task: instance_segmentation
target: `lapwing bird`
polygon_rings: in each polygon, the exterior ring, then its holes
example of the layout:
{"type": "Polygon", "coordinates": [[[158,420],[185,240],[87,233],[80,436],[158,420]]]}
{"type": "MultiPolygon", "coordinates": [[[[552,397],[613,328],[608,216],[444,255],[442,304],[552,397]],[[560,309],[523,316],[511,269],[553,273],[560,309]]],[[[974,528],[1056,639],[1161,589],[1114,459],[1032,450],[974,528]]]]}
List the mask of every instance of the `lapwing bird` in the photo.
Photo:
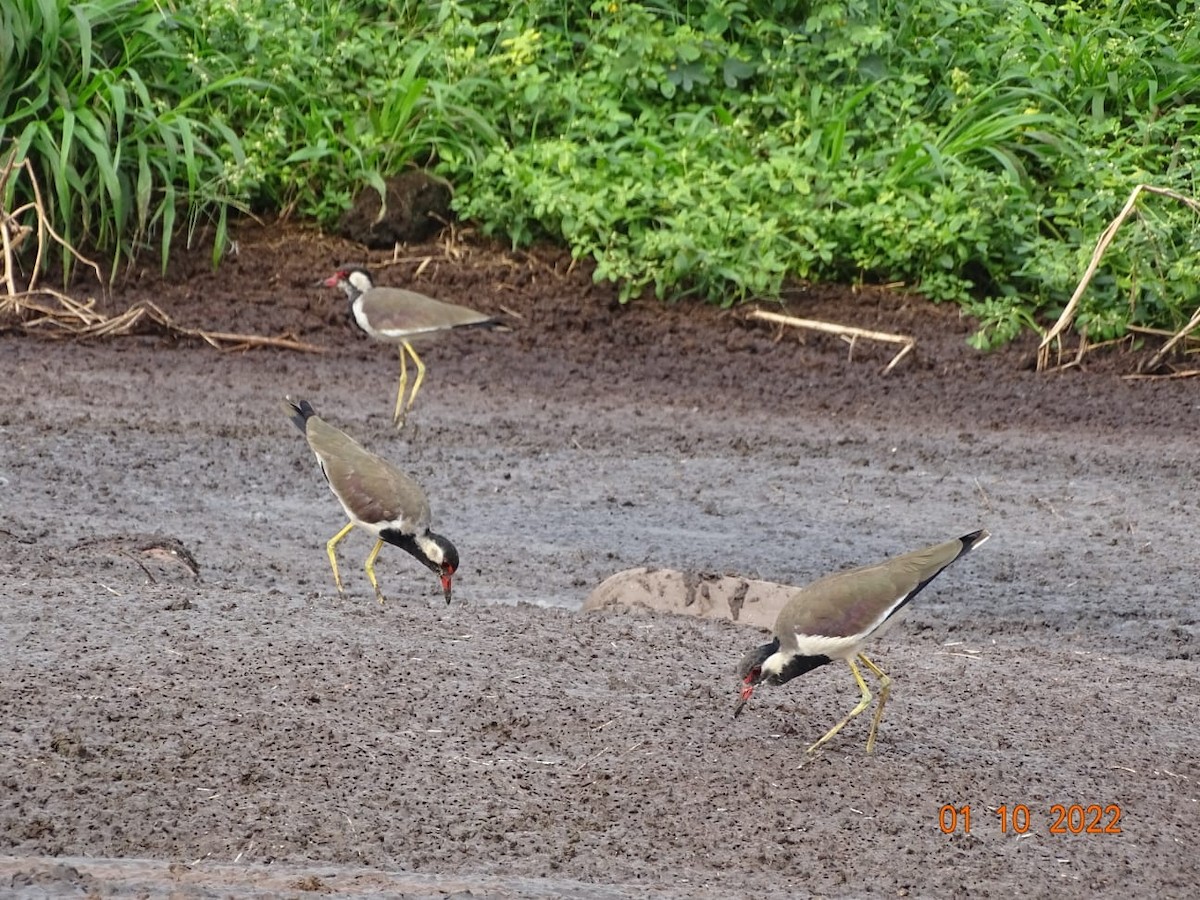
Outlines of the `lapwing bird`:
{"type": "Polygon", "coordinates": [[[430,506],[422,489],[390,462],[370,452],[346,434],[318,417],[309,402],[288,397],[285,406],[291,420],[305,435],[331,490],[342,506],[350,521],[327,544],[327,552],[339,593],[344,593],[335,552],[336,545],[356,526],[375,536],[376,542],[365,563],[365,570],[380,603],[385,601],[374,571],[374,563],[385,542],[405,550],[438,575],[448,605],[451,599],[452,578],[459,565],[458,551],[448,539],[430,531],[430,506]]]}
{"type": "Polygon", "coordinates": [[[443,302],[410,290],[375,286],[369,272],[361,266],[344,266],[323,282],[325,286],[340,288],[349,299],[354,322],[374,340],[398,344],[400,360],[400,377],[393,422],[397,429],[402,428],[407,414],[411,409],[425,377],[426,366],[412,346],[412,339],[433,336],[445,331],[468,327],[495,327],[500,324],[495,318],[466,307],[443,302]],[[417,374],[406,403],[405,394],[408,377],[407,354],[416,366],[417,374]]]}
{"type": "Polygon", "coordinates": [[[852,719],[867,708],[873,698],[855,661],[860,661],[879,681],[880,696],[867,741],[867,753],[873,752],[877,729],[890,691],[891,679],[860,651],[864,644],[882,630],[888,622],[949,565],[991,537],[985,529],[876,564],[830,575],[798,590],[777,615],[773,640],[747,653],[737,668],[743,683],[734,714],[739,715],[759,683],[778,685],[839,658],[847,660],[862,697],[852,711],[806,750],[811,755],[829,741],[852,719]]]}

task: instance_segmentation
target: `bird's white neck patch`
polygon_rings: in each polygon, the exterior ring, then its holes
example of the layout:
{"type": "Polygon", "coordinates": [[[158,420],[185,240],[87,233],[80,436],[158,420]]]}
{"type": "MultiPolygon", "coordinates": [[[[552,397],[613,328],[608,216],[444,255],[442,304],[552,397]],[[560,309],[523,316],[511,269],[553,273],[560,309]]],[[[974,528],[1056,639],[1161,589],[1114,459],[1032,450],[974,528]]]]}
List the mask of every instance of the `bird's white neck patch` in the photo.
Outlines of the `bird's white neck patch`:
{"type": "Polygon", "coordinates": [[[415,537],[415,542],[424,555],[433,563],[440,566],[444,561],[444,555],[443,548],[427,534],[420,534],[415,537]]]}
{"type": "Polygon", "coordinates": [[[353,298],[351,305],[351,310],[356,322],[361,329],[369,334],[372,330],[368,319],[363,310],[363,296],[361,293],[353,298]]]}
{"type": "Polygon", "coordinates": [[[355,270],[350,272],[347,278],[349,285],[353,287],[358,294],[364,293],[372,288],[373,284],[371,279],[367,273],[360,270],[355,270]]]}
{"type": "Polygon", "coordinates": [[[764,679],[771,676],[776,676],[780,674],[787,663],[791,659],[794,654],[780,650],[774,653],[763,662],[761,668],[761,674],[764,679]]]}

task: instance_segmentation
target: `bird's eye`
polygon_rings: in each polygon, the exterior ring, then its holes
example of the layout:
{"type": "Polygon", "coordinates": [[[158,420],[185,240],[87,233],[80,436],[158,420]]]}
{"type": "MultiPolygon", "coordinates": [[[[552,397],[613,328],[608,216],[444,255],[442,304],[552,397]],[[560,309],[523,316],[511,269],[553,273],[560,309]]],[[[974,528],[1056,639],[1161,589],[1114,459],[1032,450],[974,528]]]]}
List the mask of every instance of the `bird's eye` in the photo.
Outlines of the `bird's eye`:
{"type": "Polygon", "coordinates": [[[744,679],[746,684],[753,684],[757,682],[761,675],[761,666],[754,666],[744,679]]]}

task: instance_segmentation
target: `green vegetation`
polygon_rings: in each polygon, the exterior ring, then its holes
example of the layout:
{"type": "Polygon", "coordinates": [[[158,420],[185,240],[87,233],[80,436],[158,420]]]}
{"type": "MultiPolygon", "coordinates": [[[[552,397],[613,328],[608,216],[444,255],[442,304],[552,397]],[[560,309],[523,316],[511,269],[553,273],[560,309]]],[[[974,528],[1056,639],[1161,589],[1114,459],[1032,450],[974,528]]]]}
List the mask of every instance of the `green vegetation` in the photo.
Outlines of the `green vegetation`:
{"type": "MultiPolygon", "coordinates": [[[[455,184],[457,211],[518,244],[548,237],[597,262],[597,277],[618,282],[623,297],[698,295],[722,303],[776,294],[786,279],[902,281],[935,300],[959,302],[981,320],[980,347],[1002,342],[1061,311],[1102,232],[1137,182],[1149,182],[1195,196],[1200,144],[1200,13],[1193,2],[955,0],[706,0],[467,2],[452,0],[197,0],[168,19],[138,0],[102,0],[73,7],[50,0],[0,0],[0,16],[57,14],[57,35],[0,26],[0,137],[17,138],[55,189],[57,219],[78,240],[131,247],[155,232],[165,253],[173,224],[167,207],[186,205],[190,224],[211,216],[223,223],[228,203],[334,220],[358,187],[414,164],[431,165],[455,184]]],[[[1162,198],[1145,198],[1138,218],[1119,233],[1075,320],[1095,341],[1121,334],[1132,324],[1179,327],[1200,301],[1200,218],[1162,198]]]]}
{"type": "MultiPolygon", "coordinates": [[[[151,0],[99,0],[73,5],[47,0],[1,0],[0,5],[0,161],[30,159],[43,190],[47,217],[65,240],[111,250],[114,272],[123,256],[141,247],[149,234],[158,233],[164,258],[179,226],[177,214],[185,213],[184,229],[189,238],[201,222],[215,221],[217,249],[224,246],[228,209],[238,199],[226,192],[222,177],[223,159],[241,159],[239,136],[208,113],[208,106],[225,90],[246,89],[245,79],[213,79],[206,68],[209,61],[186,56],[187,44],[179,39],[189,23],[166,13],[151,0]]],[[[35,199],[30,195],[14,197],[12,192],[32,186],[14,180],[0,201],[5,211],[35,199]]]]}
{"type": "Polygon", "coordinates": [[[403,170],[406,165],[436,163],[458,180],[477,167],[484,150],[498,140],[488,109],[472,102],[479,87],[475,74],[467,72],[445,79],[442,58],[447,49],[432,29],[430,9],[418,3],[392,3],[385,0],[245,0],[194,0],[194,7],[205,31],[195,34],[198,55],[207,58],[207,47],[220,47],[237,71],[272,85],[272,91],[227,91],[214,111],[237,126],[243,138],[246,159],[230,168],[229,181],[256,209],[293,210],[328,224],[341,215],[365,181],[384,191],[383,177],[403,170]]]}

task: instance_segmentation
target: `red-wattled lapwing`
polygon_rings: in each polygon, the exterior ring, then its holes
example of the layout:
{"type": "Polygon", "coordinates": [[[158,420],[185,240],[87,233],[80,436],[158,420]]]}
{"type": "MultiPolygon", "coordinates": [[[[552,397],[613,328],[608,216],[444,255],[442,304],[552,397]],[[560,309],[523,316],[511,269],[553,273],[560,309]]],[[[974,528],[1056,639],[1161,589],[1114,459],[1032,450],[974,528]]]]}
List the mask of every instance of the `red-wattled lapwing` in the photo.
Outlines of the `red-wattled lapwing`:
{"type": "Polygon", "coordinates": [[[774,627],[774,640],[749,652],[740,662],[737,675],[744,681],[734,713],[737,717],[759,683],[780,684],[839,658],[847,660],[862,695],[859,703],[852,711],[807,750],[810,755],[835,736],[850,720],[865,710],[873,699],[855,662],[856,657],[879,679],[880,697],[867,740],[867,753],[873,750],[877,730],[890,690],[890,678],[860,651],[864,644],[950,564],[991,537],[987,530],[979,530],[958,538],[879,563],[824,577],[799,590],[780,611],[774,627]]]}
{"type": "Polygon", "coordinates": [[[495,318],[466,307],[443,302],[413,291],[397,288],[375,286],[369,272],[361,266],[344,266],[323,282],[327,287],[339,287],[350,300],[353,317],[357,325],[372,338],[380,341],[399,344],[400,377],[393,422],[398,429],[402,427],[424,380],[426,366],[411,345],[411,340],[462,327],[494,327],[499,324],[495,318]],[[406,404],[404,398],[408,375],[406,353],[416,365],[417,374],[406,404]]]}
{"type": "Polygon", "coordinates": [[[318,418],[309,402],[288,397],[285,406],[292,422],[304,433],[333,493],[350,519],[346,526],[327,542],[327,551],[339,593],[344,593],[335,553],[336,546],[356,525],[376,537],[376,542],[365,563],[365,570],[380,603],[384,600],[374,572],[374,563],[384,543],[394,544],[411,554],[439,576],[447,605],[451,599],[452,577],[460,564],[457,550],[448,539],[430,531],[430,507],[423,489],[388,461],[368,451],[349,436],[318,418]]]}

